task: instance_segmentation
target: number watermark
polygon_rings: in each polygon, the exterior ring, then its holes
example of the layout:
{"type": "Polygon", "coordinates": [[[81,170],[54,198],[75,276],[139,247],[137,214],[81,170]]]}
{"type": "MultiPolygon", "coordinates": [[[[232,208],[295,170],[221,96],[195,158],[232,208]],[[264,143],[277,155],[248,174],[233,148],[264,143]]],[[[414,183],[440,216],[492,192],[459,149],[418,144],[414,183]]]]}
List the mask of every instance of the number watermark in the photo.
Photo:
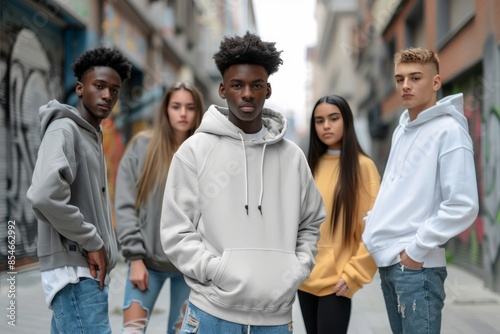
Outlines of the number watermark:
{"type": "Polygon", "coordinates": [[[9,220],[7,227],[8,228],[7,235],[7,263],[8,267],[7,276],[7,295],[9,302],[8,301],[7,312],[8,324],[12,326],[16,326],[16,278],[17,274],[16,267],[16,220],[9,220]]]}

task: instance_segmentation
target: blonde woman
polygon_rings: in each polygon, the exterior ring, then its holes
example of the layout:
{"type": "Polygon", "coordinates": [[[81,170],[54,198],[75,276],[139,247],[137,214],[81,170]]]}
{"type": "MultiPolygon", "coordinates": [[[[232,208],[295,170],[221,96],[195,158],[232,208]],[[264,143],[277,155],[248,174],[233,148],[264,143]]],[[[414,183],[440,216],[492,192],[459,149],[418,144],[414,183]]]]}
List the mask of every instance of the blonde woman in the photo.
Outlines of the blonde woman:
{"type": "Polygon", "coordinates": [[[199,125],[204,111],[203,97],[195,87],[188,83],[177,83],[167,89],[162,100],[154,123],[151,129],[139,133],[131,140],[119,166],[117,180],[115,205],[117,224],[117,234],[123,256],[129,264],[129,273],[126,284],[123,308],[124,312],[122,333],[144,333],[154,305],[163,285],[170,278],[170,301],[167,334],[175,334],[175,326],[182,314],[181,310],[188,297],[190,290],[180,272],[170,263],[161,246],[159,228],[164,188],[171,160],[178,147],[191,136],[199,125]]]}

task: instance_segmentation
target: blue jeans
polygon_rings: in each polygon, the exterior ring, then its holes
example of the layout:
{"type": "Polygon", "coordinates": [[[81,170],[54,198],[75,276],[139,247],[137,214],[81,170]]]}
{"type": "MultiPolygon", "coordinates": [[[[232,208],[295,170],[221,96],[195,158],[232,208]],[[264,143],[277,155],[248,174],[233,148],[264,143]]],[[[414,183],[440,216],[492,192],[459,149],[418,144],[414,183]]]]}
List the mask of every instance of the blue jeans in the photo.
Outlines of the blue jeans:
{"type": "Polygon", "coordinates": [[[446,267],[412,269],[405,267],[399,263],[391,266],[379,268],[381,280],[381,285],[391,328],[393,333],[398,334],[402,333],[407,334],[419,333],[434,334],[440,333],[441,327],[441,313],[444,306],[445,294],[444,283],[447,276],[447,272],[446,267]]]}
{"type": "Polygon", "coordinates": [[[176,322],[181,316],[181,309],[184,303],[188,300],[190,289],[186,283],[183,276],[179,274],[175,274],[167,272],[162,272],[147,268],[149,275],[149,289],[145,291],[132,287],[130,280],[130,265],[126,283],[123,307],[124,310],[130,307],[132,302],[136,302],[140,303],[142,308],[146,310],[148,319],[149,319],[158,296],[159,295],[165,281],[170,277],[170,302],[168,323],[166,332],[169,334],[174,334],[176,322]]]}
{"type": "Polygon", "coordinates": [[[227,334],[288,334],[293,333],[293,324],[291,323],[283,325],[273,326],[252,326],[243,324],[239,324],[223,320],[213,316],[199,309],[191,303],[189,302],[181,329],[181,334],[197,333],[198,334],[218,334],[222,333],[227,334]]]}
{"type": "Polygon", "coordinates": [[[101,292],[99,286],[99,281],[87,278],[81,278],[79,283],[67,285],[57,293],[52,301],[53,316],[51,322],[51,334],[91,334],[96,333],[111,334],[111,328],[109,323],[108,306],[108,286],[105,286],[101,292]]]}

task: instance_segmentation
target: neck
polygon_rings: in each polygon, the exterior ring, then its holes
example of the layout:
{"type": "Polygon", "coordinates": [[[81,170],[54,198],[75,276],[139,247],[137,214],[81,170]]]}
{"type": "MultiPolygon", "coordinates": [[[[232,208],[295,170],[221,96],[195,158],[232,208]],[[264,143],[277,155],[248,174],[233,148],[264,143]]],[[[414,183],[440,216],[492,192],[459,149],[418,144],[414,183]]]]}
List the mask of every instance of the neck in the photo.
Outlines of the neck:
{"type": "Polygon", "coordinates": [[[99,130],[102,119],[94,117],[85,107],[83,104],[81,99],[80,99],[77,104],[77,109],[80,114],[84,120],[85,120],[91,125],[98,130],[99,130]]]}
{"type": "Polygon", "coordinates": [[[244,133],[251,134],[259,132],[262,128],[263,125],[262,120],[262,113],[258,116],[252,120],[248,121],[245,121],[240,119],[235,116],[230,112],[229,111],[228,120],[244,132],[244,133]]]}

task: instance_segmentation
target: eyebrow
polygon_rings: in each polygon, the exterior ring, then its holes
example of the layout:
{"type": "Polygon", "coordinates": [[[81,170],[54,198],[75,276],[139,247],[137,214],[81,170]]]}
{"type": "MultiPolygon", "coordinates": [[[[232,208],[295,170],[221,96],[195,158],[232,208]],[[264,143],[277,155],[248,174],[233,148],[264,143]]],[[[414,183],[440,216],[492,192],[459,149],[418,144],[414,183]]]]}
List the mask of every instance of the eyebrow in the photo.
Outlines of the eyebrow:
{"type": "MultiPolygon", "coordinates": [[[[243,82],[244,80],[238,78],[234,78],[229,80],[232,82],[243,82]]],[[[263,79],[258,79],[251,81],[251,83],[263,82],[267,82],[263,79]]]]}
{"type": "MultiPolygon", "coordinates": [[[[412,75],[423,74],[423,72],[412,72],[407,75],[412,75]]],[[[396,74],[395,77],[402,77],[405,75],[400,74],[396,74]]]]}
{"type": "MultiPolygon", "coordinates": [[[[94,79],[94,82],[98,82],[102,83],[109,84],[109,82],[105,80],[101,79],[94,79]]],[[[111,84],[112,88],[113,87],[121,88],[121,85],[111,84]]]]}
{"type": "MultiPolygon", "coordinates": [[[[328,117],[336,115],[340,115],[342,113],[338,112],[333,112],[325,116],[328,117]]],[[[313,118],[317,119],[324,118],[324,116],[316,116],[313,118]]]]}

